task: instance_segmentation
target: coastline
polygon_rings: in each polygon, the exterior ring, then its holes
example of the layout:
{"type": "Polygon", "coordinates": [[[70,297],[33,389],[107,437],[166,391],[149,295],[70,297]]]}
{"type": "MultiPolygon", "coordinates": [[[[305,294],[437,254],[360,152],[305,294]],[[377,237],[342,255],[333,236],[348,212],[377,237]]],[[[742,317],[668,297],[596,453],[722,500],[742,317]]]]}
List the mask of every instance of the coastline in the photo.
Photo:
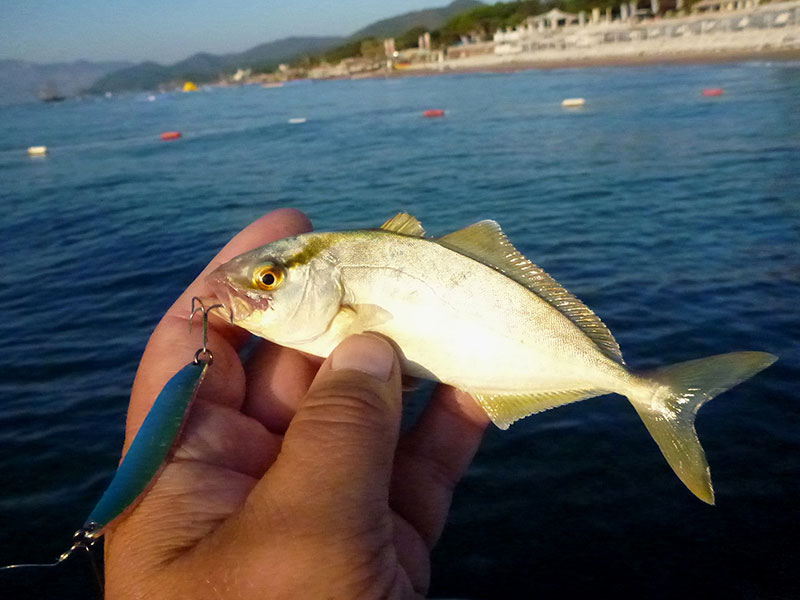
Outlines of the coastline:
{"type": "Polygon", "coordinates": [[[529,58],[510,61],[508,60],[483,61],[478,64],[452,64],[456,61],[444,63],[443,67],[418,68],[395,71],[374,72],[350,78],[399,77],[428,76],[467,73],[499,73],[529,70],[547,70],[571,68],[612,67],[630,67],[660,65],[692,65],[730,63],[754,61],[768,61],[783,62],[800,61],[800,48],[786,49],[752,50],[729,50],[710,52],[673,52],[658,54],[628,55],[620,54],[604,54],[577,56],[549,57],[537,59],[529,58]]]}
{"type": "MultiPolygon", "coordinates": [[[[800,0],[788,0],[764,4],[744,0],[743,5],[735,8],[672,17],[634,20],[618,19],[576,23],[568,20],[565,26],[554,20],[546,27],[530,22],[513,30],[497,30],[492,41],[473,42],[451,47],[448,52],[428,53],[427,60],[410,61],[401,69],[385,68],[345,74],[343,78],[392,77],[478,72],[510,72],[523,70],[657,65],[662,64],[682,65],[756,61],[800,61],[800,0]]],[[[559,19],[568,13],[559,13],[559,19]]]]}

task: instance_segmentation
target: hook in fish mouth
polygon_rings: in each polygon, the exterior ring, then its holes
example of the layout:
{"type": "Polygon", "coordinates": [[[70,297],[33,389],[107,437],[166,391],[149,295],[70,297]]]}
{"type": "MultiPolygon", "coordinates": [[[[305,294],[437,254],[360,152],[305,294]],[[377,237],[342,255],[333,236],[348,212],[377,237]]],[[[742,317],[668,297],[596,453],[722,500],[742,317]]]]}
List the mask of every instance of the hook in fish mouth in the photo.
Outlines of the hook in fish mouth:
{"type": "Polygon", "coordinates": [[[211,288],[213,294],[217,301],[222,304],[229,314],[231,323],[244,320],[250,316],[262,304],[266,304],[265,308],[269,307],[270,299],[262,297],[254,298],[249,297],[246,291],[240,291],[231,283],[227,275],[224,271],[217,269],[206,277],[206,281],[211,288]]]}
{"type": "Polygon", "coordinates": [[[224,304],[219,302],[214,302],[215,298],[204,298],[196,296],[192,298],[192,301],[190,319],[190,330],[195,316],[199,312],[203,314],[204,324],[207,320],[207,315],[211,314],[214,309],[221,309],[227,311],[230,322],[233,325],[234,319],[232,310],[224,304]],[[209,306],[205,306],[207,302],[209,306]]]}

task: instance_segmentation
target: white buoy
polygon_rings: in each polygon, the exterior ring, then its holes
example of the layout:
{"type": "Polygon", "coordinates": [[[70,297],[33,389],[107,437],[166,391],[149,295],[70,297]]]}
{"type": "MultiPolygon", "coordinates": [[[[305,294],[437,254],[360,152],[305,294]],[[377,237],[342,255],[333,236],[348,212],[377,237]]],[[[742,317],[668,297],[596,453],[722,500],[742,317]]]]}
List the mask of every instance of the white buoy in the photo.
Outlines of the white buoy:
{"type": "Polygon", "coordinates": [[[294,124],[299,124],[304,123],[308,120],[305,118],[290,118],[287,123],[294,124]]]}
{"type": "Polygon", "coordinates": [[[31,156],[45,156],[48,150],[46,146],[32,146],[28,148],[28,154],[31,156]]]}
{"type": "Polygon", "coordinates": [[[561,102],[562,107],[580,107],[585,105],[585,98],[567,98],[561,102]]]}

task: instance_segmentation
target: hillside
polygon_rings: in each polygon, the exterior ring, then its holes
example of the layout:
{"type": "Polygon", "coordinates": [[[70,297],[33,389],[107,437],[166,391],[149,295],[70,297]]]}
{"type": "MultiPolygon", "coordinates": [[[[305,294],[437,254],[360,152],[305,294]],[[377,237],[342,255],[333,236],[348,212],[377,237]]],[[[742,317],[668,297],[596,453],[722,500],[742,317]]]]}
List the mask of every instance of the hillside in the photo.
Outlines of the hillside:
{"type": "Polygon", "coordinates": [[[88,90],[91,93],[117,92],[131,90],[151,90],[163,85],[177,84],[186,80],[191,80],[200,83],[217,80],[221,75],[229,74],[240,68],[274,69],[278,64],[291,61],[305,54],[322,52],[341,43],[344,39],[337,37],[291,37],[262,44],[243,52],[220,55],[205,53],[199,53],[172,65],[165,66],[152,62],[143,63],[114,72],[96,81],[88,90]]]}
{"type": "Polygon", "coordinates": [[[73,96],[90,86],[100,77],[131,65],[131,63],[118,61],[108,62],[100,62],[78,61],[67,63],[40,64],[21,60],[0,60],[0,105],[34,101],[38,99],[40,93],[46,89],[56,91],[59,95],[73,96]]]}
{"type": "Polygon", "coordinates": [[[445,7],[414,11],[375,22],[359,30],[350,36],[351,39],[358,39],[366,37],[396,37],[413,28],[421,27],[427,30],[438,29],[454,16],[485,4],[475,0],[456,0],[445,7]]]}
{"type": "Polygon", "coordinates": [[[151,90],[163,86],[176,86],[187,79],[200,83],[214,81],[226,74],[230,74],[239,68],[253,68],[260,71],[271,71],[281,63],[290,63],[304,56],[321,54],[345,43],[367,37],[387,37],[398,36],[414,28],[433,30],[442,26],[456,15],[484,5],[476,0],[456,0],[444,7],[411,12],[373,23],[346,38],[332,37],[292,37],[262,44],[240,53],[221,55],[199,53],[172,65],[165,66],[152,62],[142,63],[110,74],[96,81],[88,91],[92,93],[116,92],[130,90],[151,90]]]}

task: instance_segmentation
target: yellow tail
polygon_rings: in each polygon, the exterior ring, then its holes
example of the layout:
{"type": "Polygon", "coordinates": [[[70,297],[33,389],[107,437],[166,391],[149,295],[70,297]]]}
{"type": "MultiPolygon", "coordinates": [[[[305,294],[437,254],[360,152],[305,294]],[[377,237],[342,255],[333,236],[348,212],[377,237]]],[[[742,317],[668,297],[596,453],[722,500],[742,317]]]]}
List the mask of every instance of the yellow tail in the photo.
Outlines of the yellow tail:
{"type": "Polygon", "coordinates": [[[714,504],[714,494],[708,465],[694,426],[696,414],[700,407],[710,399],[751,377],[777,360],[777,356],[761,352],[736,352],[685,362],[648,372],[643,375],[657,385],[646,393],[632,394],[629,399],[670,465],[681,480],[697,497],[709,504],[714,504]]]}

